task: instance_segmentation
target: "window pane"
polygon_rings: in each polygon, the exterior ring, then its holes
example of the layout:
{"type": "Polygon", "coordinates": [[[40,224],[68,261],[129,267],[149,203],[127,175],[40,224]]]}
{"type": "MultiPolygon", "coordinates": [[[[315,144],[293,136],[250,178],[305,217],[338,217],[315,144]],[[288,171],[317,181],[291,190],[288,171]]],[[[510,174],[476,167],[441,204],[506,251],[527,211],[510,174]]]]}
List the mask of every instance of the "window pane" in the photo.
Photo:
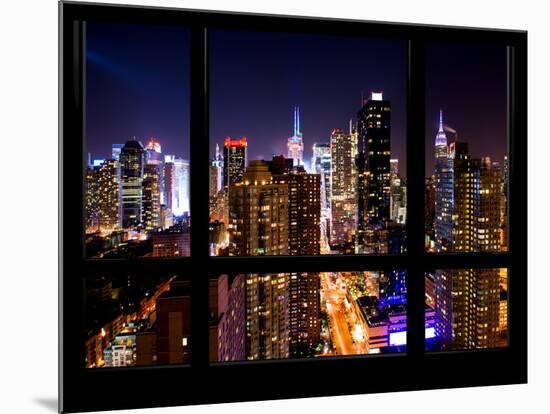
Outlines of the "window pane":
{"type": "Polygon", "coordinates": [[[186,28],[95,22],[86,22],[86,133],[85,148],[87,159],[85,178],[85,213],[86,255],[90,258],[108,258],[188,256],[190,219],[189,194],[189,32],[186,28]]]}
{"type": "Polygon", "coordinates": [[[406,272],[401,270],[390,271],[298,273],[222,275],[210,281],[210,360],[214,362],[320,357],[346,355],[406,352],[406,272]]]}
{"type": "Polygon", "coordinates": [[[182,364],[190,362],[191,330],[191,282],[172,275],[149,275],[124,274],[122,275],[99,275],[86,278],[85,343],[87,368],[123,367],[170,364],[182,364]]]}
{"type": "Polygon", "coordinates": [[[212,156],[210,174],[210,217],[211,255],[226,256],[403,253],[405,248],[406,196],[405,124],[407,45],[405,41],[282,33],[212,30],[209,35],[210,125],[210,148],[212,156]]]}
{"type": "Polygon", "coordinates": [[[508,342],[508,301],[507,297],[508,287],[508,272],[506,268],[492,268],[488,269],[457,269],[437,270],[433,272],[426,273],[425,285],[426,303],[426,350],[431,351],[454,350],[467,350],[506,347],[508,342]]]}
{"type": "Polygon", "coordinates": [[[450,44],[430,44],[427,48],[426,164],[426,248],[432,252],[496,252],[507,251],[507,197],[508,175],[507,140],[507,49],[502,46],[450,44]]]}

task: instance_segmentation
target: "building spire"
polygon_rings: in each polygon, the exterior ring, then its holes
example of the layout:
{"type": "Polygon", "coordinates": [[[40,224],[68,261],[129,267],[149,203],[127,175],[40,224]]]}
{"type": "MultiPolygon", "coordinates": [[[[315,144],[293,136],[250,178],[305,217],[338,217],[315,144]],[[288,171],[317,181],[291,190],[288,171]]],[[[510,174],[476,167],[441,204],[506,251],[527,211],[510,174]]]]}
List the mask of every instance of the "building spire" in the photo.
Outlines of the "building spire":
{"type": "Polygon", "coordinates": [[[443,114],[441,109],[440,108],[439,119],[439,127],[437,135],[436,134],[435,146],[446,146],[447,144],[447,139],[446,134],[444,130],[443,123],[443,114]]]}
{"type": "Polygon", "coordinates": [[[300,132],[300,120],[299,107],[297,107],[297,122],[296,131],[296,135],[299,136],[300,132]]]}
{"type": "Polygon", "coordinates": [[[294,126],[293,131],[293,136],[296,136],[296,132],[297,116],[297,110],[296,112],[297,107],[295,105],[294,110],[294,121],[293,128],[294,126]]]}

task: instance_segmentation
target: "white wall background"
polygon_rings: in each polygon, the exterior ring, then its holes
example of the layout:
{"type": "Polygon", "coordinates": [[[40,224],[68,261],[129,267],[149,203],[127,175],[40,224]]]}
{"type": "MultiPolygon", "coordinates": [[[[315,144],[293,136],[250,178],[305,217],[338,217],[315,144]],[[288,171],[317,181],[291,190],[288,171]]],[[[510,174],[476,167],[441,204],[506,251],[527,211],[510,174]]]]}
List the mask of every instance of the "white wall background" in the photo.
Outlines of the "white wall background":
{"type": "MultiPolygon", "coordinates": [[[[57,402],[57,2],[53,0],[13,0],[0,2],[0,321],[0,412],[55,412],[57,402]]],[[[350,0],[323,1],[269,0],[263,2],[247,0],[208,0],[198,1],[172,0],[168,1],[135,1],[139,4],[235,11],[334,17],[403,22],[475,26],[529,30],[529,176],[530,247],[529,268],[530,286],[529,385],[355,396],[192,407],[184,408],[189,413],[214,413],[222,410],[227,413],[251,414],[261,411],[267,414],[298,411],[325,413],[343,411],[379,413],[483,413],[548,412],[549,370],[549,274],[544,261],[550,258],[550,244],[543,235],[548,234],[548,160],[550,136],[548,129],[550,60],[548,12],[545,1],[433,0],[354,1],[350,0]]],[[[156,414],[182,412],[182,407],[153,410],[156,414]]]]}

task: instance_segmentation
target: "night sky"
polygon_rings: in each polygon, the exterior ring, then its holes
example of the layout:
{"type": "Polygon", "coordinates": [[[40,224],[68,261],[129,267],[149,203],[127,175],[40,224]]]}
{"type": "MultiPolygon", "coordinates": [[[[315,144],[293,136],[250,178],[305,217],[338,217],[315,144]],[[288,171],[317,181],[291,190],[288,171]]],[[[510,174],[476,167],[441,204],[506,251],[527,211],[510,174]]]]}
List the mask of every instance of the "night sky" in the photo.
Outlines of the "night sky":
{"type": "MultiPolygon", "coordinates": [[[[273,154],[286,154],[286,141],[293,131],[293,106],[299,105],[304,143],[304,159],[309,162],[313,142],[328,142],[333,128],[347,129],[350,117],[355,119],[362,93],[367,97],[371,91],[382,91],[392,106],[392,158],[399,158],[400,174],[405,175],[406,42],[317,35],[210,30],[210,148],[213,155],[216,143],[222,144],[225,137],[247,137],[249,142],[249,159],[270,159],[273,154]]],[[[112,143],[123,143],[134,135],[145,144],[151,135],[159,139],[164,153],[189,158],[189,30],[179,27],[87,22],[87,109],[86,148],[93,158],[110,158],[112,143]]],[[[490,156],[501,163],[506,151],[506,48],[483,45],[432,45],[427,48],[426,176],[433,174],[433,147],[440,107],[444,110],[445,124],[458,131],[459,140],[469,141],[472,157],[490,156]]]]}
{"type": "Polygon", "coordinates": [[[100,23],[88,21],[86,35],[87,115],[86,126],[87,152],[91,152],[93,158],[110,158],[112,143],[124,143],[134,135],[145,145],[151,135],[160,141],[163,153],[176,155],[187,159],[189,154],[189,30],[180,27],[100,23]]]}
{"type": "MultiPolygon", "coordinates": [[[[506,149],[506,121],[507,89],[506,50],[504,46],[447,44],[430,44],[427,49],[426,134],[426,176],[433,175],[435,137],[437,132],[439,119],[439,109],[443,110],[445,124],[458,132],[458,140],[468,142],[471,156],[475,158],[489,156],[502,164],[506,149]]],[[[447,132],[448,143],[454,139],[454,133],[447,132]]]]}
{"type": "Polygon", "coordinates": [[[366,98],[371,91],[383,91],[385,99],[390,100],[392,108],[392,157],[400,158],[400,172],[405,173],[405,161],[406,47],[406,42],[331,36],[296,34],[212,30],[210,40],[210,146],[213,153],[216,142],[221,145],[226,136],[237,137],[246,136],[249,141],[249,159],[270,159],[273,154],[286,154],[286,141],[293,132],[293,106],[299,106],[304,145],[304,159],[308,164],[312,156],[311,149],[314,142],[329,142],[331,131],[335,128],[342,128],[347,132],[350,118],[355,119],[361,105],[361,92],[366,98]]]}

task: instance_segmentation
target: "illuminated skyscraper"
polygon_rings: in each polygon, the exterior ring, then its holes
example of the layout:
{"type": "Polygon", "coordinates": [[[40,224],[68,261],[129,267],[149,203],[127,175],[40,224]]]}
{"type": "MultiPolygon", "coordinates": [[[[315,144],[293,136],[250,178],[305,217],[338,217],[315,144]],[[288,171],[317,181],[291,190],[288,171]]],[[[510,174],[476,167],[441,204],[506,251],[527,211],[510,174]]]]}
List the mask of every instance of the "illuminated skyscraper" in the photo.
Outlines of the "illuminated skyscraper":
{"type": "Polygon", "coordinates": [[[229,213],[230,255],[283,255],[288,254],[288,185],[273,183],[271,174],[268,169],[267,162],[252,160],[244,175],[243,182],[229,186],[229,213]]]}
{"type": "Polygon", "coordinates": [[[240,139],[233,140],[229,137],[224,140],[224,155],[223,178],[223,183],[224,187],[242,182],[247,162],[247,139],[244,137],[240,139]]]}
{"type": "Polygon", "coordinates": [[[120,181],[120,174],[119,163],[115,160],[106,160],[99,168],[98,175],[99,189],[99,224],[101,231],[110,232],[121,227],[120,181]]]}
{"type": "Polygon", "coordinates": [[[246,354],[248,360],[282,359],[289,358],[290,354],[289,339],[290,330],[289,321],[289,274],[249,274],[246,281],[246,354]]]}
{"type": "Polygon", "coordinates": [[[130,228],[141,224],[142,216],[142,184],[145,161],[144,149],[142,144],[136,140],[128,140],[125,144],[120,153],[121,184],[122,190],[122,226],[125,228],[130,228]]]}
{"type": "Polygon", "coordinates": [[[119,161],[119,157],[123,146],[125,145],[123,144],[112,144],[112,159],[119,161]]]}
{"type": "Polygon", "coordinates": [[[164,170],[164,158],[162,154],[161,146],[159,141],[152,137],[151,137],[146,146],[145,147],[145,159],[147,165],[154,165],[157,171],[159,184],[159,199],[161,204],[165,204],[165,191],[164,187],[165,181],[163,178],[164,170]]]}
{"type": "MultiPolygon", "coordinates": [[[[435,147],[435,245],[436,251],[461,252],[500,252],[500,213],[499,209],[500,185],[500,169],[488,157],[481,159],[471,158],[467,143],[456,140],[447,146],[441,112],[440,124],[435,147]]],[[[500,276],[498,269],[461,269],[457,270],[437,270],[434,277],[435,299],[436,334],[442,348],[463,349],[491,348],[497,346],[499,338],[500,276]]]]}
{"type": "Polygon", "coordinates": [[[454,183],[453,162],[449,155],[449,150],[447,144],[447,139],[443,125],[443,115],[441,110],[440,112],[439,129],[436,136],[435,143],[435,164],[434,181],[435,199],[434,224],[435,248],[437,252],[452,251],[452,235],[453,219],[452,219],[454,203],[454,183]]]}
{"type": "Polygon", "coordinates": [[[508,157],[505,155],[504,159],[502,171],[502,183],[501,206],[501,225],[500,223],[501,231],[500,235],[501,239],[501,251],[507,251],[508,245],[508,190],[509,182],[508,184],[509,174],[509,164],[508,157]]]}
{"type": "Polygon", "coordinates": [[[272,174],[272,182],[286,184],[288,188],[288,246],[290,255],[315,255],[320,254],[320,240],[321,232],[320,228],[321,204],[321,187],[319,174],[308,174],[302,166],[290,167],[286,161],[292,161],[281,156],[274,156],[268,167],[272,174]]]}
{"type": "Polygon", "coordinates": [[[85,198],[86,220],[86,233],[99,232],[109,233],[121,227],[120,179],[119,163],[115,160],[106,160],[96,166],[88,167],[86,171],[86,192],[85,198]]]}
{"type": "Polygon", "coordinates": [[[85,185],[86,183],[85,193],[86,233],[93,233],[99,231],[99,167],[88,166],[85,173],[85,185]]]}
{"type": "Polygon", "coordinates": [[[163,199],[164,197],[163,203],[172,214],[173,203],[174,205],[175,177],[175,168],[174,161],[175,157],[171,155],[165,155],[165,161],[163,167],[163,172],[162,176],[163,182],[163,199]]]}
{"type": "Polygon", "coordinates": [[[190,209],[189,186],[189,174],[190,168],[189,161],[181,158],[174,158],[174,182],[172,204],[172,211],[176,217],[182,216],[185,213],[189,213],[190,209]]]}
{"type": "Polygon", "coordinates": [[[151,164],[146,164],[144,168],[143,188],[142,223],[144,227],[147,231],[151,231],[160,227],[161,220],[160,203],[160,182],[159,171],[157,165],[151,164]]]}
{"type": "Polygon", "coordinates": [[[390,159],[390,179],[392,179],[398,176],[399,174],[399,159],[390,159]]]}
{"type": "Polygon", "coordinates": [[[288,177],[288,198],[289,208],[288,234],[289,254],[294,255],[316,255],[320,253],[320,227],[321,193],[320,176],[317,174],[307,174],[302,167],[295,167],[288,177]]]}
{"type": "Polygon", "coordinates": [[[331,211],[330,242],[331,246],[335,246],[351,242],[355,233],[356,223],[355,175],[355,151],[354,134],[347,134],[341,129],[334,129],[331,135],[331,211]]]}
{"type": "Polygon", "coordinates": [[[146,163],[154,165],[159,165],[163,163],[162,151],[159,141],[152,137],[151,137],[149,141],[145,147],[146,163]]]}
{"type": "Polygon", "coordinates": [[[211,159],[210,167],[209,172],[209,193],[210,197],[211,197],[218,193],[223,187],[223,158],[220,152],[218,143],[216,145],[216,152],[215,157],[211,159]]]}
{"type": "Polygon", "coordinates": [[[300,130],[300,120],[299,107],[294,107],[294,126],[293,135],[287,139],[287,159],[293,159],[293,165],[298,166],[303,165],[303,145],[302,134],[300,130]]]}
{"type": "Polygon", "coordinates": [[[435,275],[435,303],[436,335],[442,349],[474,349],[493,348],[498,346],[501,328],[499,324],[500,312],[500,298],[499,269],[461,269],[457,270],[436,270],[435,275]]]}
{"type": "Polygon", "coordinates": [[[405,224],[406,220],[406,215],[407,189],[404,181],[399,174],[398,165],[398,159],[392,159],[390,162],[390,220],[400,224],[405,224]]]}
{"type": "MultiPolygon", "coordinates": [[[[364,203],[358,203],[358,223],[378,223],[389,220],[390,188],[390,145],[391,133],[390,102],[383,99],[382,93],[373,92],[370,98],[359,112],[357,125],[358,137],[358,164],[363,168],[368,168],[369,173],[366,196],[367,206],[367,212],[363,211],[364,203]],[[360,156],[363,152],[368,166],[364,167],[360,156]]],[[[358,177],[361,172],[358,166],[358,177]]],[[[359,236],[358,243],[362,243],[359,236]]]]}

